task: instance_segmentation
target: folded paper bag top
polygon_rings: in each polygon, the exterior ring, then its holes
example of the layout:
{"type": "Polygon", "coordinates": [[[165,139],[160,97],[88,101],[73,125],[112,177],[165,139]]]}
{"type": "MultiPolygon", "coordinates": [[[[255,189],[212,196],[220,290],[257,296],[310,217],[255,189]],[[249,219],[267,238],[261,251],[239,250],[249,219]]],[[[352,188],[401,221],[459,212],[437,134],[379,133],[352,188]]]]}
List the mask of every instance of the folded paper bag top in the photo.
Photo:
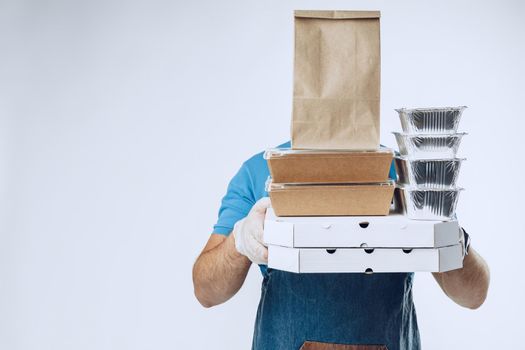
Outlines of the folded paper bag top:
{"type": "Polygon", "coordinates": [[[379,11],[295,11],[295,49],[293,111],[291,131],[292,137],[292,149],[323,149],[374,150],[379,148],[380,115],[380,58],[379,11]]]}
{"type": "Polygon", "coordinates": [[[370,18],[380,18],[380,11],[351,11],[337,10],[333,11],[313,10],[295,10],[293,15],[297,18],[303,18],[337,19],[347,19],[370,18]]]}

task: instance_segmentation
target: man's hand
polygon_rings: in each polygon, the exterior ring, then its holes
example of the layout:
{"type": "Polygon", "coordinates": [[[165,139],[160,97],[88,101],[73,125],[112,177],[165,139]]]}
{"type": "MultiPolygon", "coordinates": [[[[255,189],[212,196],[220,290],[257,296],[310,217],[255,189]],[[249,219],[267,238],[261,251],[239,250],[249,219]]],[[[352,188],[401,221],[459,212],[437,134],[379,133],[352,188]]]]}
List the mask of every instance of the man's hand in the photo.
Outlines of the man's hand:
{"type": "Polygon", "coordinates": [[[251,262],[258,264],[267,264],[268,253],[267,249],[263,243],[263,225],[266,212],[271,203],[269,198],[265,197],[256,202],[249,213],[247,217],[237,222],[234,227],[233,234],[237,251],[248,258],[251,262]]]}
{"type": "Polygon", "coordinates": [[[446,295],[459,305],[472,309],[477,309],[483,304],[487,296],[490,280],[490,274],[488,266],[481,256],[471,247],[468,254],[464,257],[463,268],[441,273],[432,273],[435,279],[446,295]]]}

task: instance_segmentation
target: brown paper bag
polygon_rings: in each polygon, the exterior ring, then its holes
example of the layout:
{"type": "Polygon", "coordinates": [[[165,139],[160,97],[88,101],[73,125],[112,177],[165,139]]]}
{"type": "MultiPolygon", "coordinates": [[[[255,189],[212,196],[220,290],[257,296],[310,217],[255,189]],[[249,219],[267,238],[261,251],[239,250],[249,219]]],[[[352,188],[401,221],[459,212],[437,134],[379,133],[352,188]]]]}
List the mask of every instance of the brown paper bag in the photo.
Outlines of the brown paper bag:
{"type": "Polygon", "coordinates": [[[295,51],[293,113],[292,124],[292,149],[327,149],[374,150],[379,147],[380,120],[380,28],[379,21],[380,13],[376,11],[295,11],[295,51]]]}

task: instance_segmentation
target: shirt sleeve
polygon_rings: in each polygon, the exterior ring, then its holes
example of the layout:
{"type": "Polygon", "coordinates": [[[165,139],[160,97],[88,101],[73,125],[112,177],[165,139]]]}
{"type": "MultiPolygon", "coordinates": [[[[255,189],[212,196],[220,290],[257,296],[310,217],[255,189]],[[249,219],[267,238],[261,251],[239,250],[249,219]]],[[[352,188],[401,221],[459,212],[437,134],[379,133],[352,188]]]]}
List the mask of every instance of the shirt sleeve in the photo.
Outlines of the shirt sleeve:
{"type": "Polygon", "coordinates": [[[232,230],[235,223],[247,215],[255,202],[252,177],[246,164],[243,164],[237,173],[230,182],[227,189],[226,195],[223,197],[219,211],[217,223],[213,226],[213,233],[225,235],[229,235],[232,230]]]}
{"type": "Polygon", "coordinates": [[[393,160],[391,164],[391,166],[389,172],[389,178],[392,180],[397,180],[397,174],[395,166],[395,160],[393,160]]]}

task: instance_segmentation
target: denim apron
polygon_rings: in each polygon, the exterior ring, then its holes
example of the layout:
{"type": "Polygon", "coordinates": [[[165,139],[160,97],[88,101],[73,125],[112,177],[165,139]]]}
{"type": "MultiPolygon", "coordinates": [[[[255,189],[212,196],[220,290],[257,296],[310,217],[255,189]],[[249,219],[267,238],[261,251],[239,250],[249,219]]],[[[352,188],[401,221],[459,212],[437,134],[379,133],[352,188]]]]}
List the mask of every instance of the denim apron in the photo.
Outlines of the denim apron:
{"type": "Polygon", "coordinates": [[[260,301],[256,317],[252,350],[299,350],[305,341],[313,341],[342,344],[383,344],[390,350],[420,350],[420,342],[415,310],[412,298],[412,288],[413,274],[397,273],[358,274],[354,273],[342,274],[296,274],[268,268],[264,273],[260,301]]]}

